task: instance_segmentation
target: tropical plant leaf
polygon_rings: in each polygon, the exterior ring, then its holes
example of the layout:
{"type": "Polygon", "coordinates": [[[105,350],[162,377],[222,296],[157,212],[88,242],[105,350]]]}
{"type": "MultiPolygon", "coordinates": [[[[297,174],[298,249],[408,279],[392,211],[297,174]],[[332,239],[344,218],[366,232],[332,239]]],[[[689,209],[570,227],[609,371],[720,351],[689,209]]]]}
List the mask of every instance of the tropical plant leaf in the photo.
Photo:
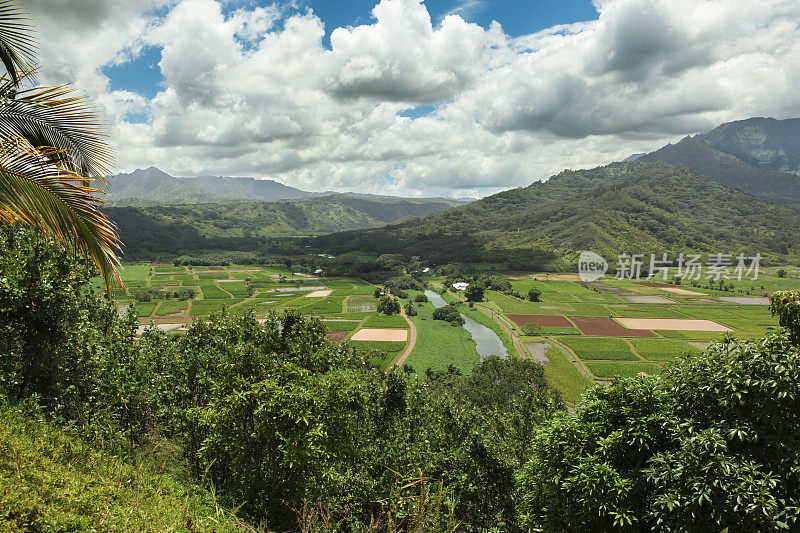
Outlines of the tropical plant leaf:
{"type": "Polygon", "coordinates": [[[101,191],[83,184],[86,178],[69,169],[63,168],[53,162],[54,148],[34,147],[23,138],[0,141],[0,219],[7,222],[22,221],[32,225],[54,238],[91,257],[100,270],[109,291],[112,279],[123,287],[119,271],[120,262],[118,256],[120,244],[114,224],[99,210],[99,206],[106,203],[97,196],[101,191]]]}
{"type": "Polygon", "coordinates": [[[108,142],[108,136],[98,117],[84,99],[77,97],[68,86],[38,87],[16,91],[12,80],[0,77],[0,95],[6,96],[0,106],[0,137],[7,139],[21,137],[34,147],[43,146],[56,148],[47,155],[66,170],[91,178],[103,189],[107,184],[106,179],[113,160],[111,147],[108,142]]]}
{"type": "Polygon", "coordinates": [[[34,28],[30,23],[28,14],[18,1],[10,0],[0,0],[0,59],[13,83],[17,86],[21,80],[20,72],[27,72],[35,65],[36,45],[34,28]]]}

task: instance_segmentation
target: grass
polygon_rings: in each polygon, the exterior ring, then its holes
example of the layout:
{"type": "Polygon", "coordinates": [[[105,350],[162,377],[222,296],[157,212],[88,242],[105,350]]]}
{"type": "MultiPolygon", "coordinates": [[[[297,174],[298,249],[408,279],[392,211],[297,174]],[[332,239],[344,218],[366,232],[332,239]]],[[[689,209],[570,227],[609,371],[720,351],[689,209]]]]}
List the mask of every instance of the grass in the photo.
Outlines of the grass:
{"type": "Polygon", "coordinates": [[[243,300],[235,300],[231,299],[225,300],[220,299],[216,300],[197,300],[193,301],[191,311],[191,316],[204,316],[219,311],[224,307],[233,305],[242,301],[243,300]]]}
{"type": "Polygon", "coordinates": [[[643,338],[639,338],[630,340],[642,358],[651,361],[668,361],[672,360],[679,355],[690,352],[695,353],[700,352],[700,349],[685,342],[677,340],[643,338]]]}
{"type": "Polygon", "coordinates": [[[244,298],[248,297],[248,293],[247,288],[245,282],[231,282],[227,283],[223,283],[220,287],[224,286],[224,290],[230,293],[237,298],[244,298]]]}
{"type": "Polygon", "coordinates": [[[564,335],[581,335],[580,330],[574,327],[539,326],[533,323],[523,325],[522,329],[526,335],[540,336],[551,335],[549,336],[564,335]]]}
{"type": "Polygon", "coordinates": [[[135,306],[138,317],[149,317],[153,312],[157,306],[158,302],[136,302],[135,306]]]}
{"type": "Polygon", "coordinates": [[[36,420],[8,407],[0,407],[0,530],[50,532],[136,531],[141,532],[186,531],[187,520],[191,519],[195,531],[216,531],[220,533],[250,530],[239,526],[237,520],[216,505],[210,494],[199,489],[186,487],[164,472],[158,456],[164,454],[155,449],[151,456],[141,458],[135,466],[123,462],[114,454],[101,451],[79,439],[68,436],[41,420],[36,420]]]}
{"type": "Polygon", "coordinates": [[[594,382],[581,373],[569,359],[566,353],[559,346],[552,346],[546,353],[548,361],[545,365],[545,373],[547,377],[556,388],[560,390],[566,400],[574,404],[577,404],[586,390],[594,385],[594,382]]]}
{"type": "Polygon", "coordinates": [[[304,314],[315,314],[319,315],[342,314],[344,297],[333,297],[329,296],[314,301],[300,308],[300,311],[304,314]]]}
{"type": "Polygon", "coordinates": [[[390,353],[400,352],[405,349],[406,343],[399,341],[348,341],[349,344],[356,348],[363,350],[375,350],[390,353]]]}
{"type": "Polygon", "coordinates": [[[169,300],[161,301],[156,312],[156,316],[164,316],[173,314],[178,313],[187,309],[189,302],[187,301],[169,300]]]}
{"type": "Polygon", "coordinates": [[[463,327],[451,326],[448,322],[432,319],[432,313],[434,308],[431,303],[418,306],[418,316],[410,317],[417,329],[417,341],[415,347],[404,363],[411,365],[419,376],[423,376],[426,370],[430,368],[435,371],[446,370],[450,363],[466,374],[470,374],[475,365],[479,363],[480,358],[470,334],[463,327]]]}
{"type": "Polygon", "coordinates": [[[393,315],[389,316],[383,315],[374,315],[367,318],[362,327],[365,328],[409,328],[408,324],[402,315],[393,315]]]}
{"type": "Polygon", "coordinates": [[[323,321],[322,323],[325,328],[325,332],[334,332],[351,331],[357,328],[360,323],[356,321],[323,321]]]}
{"type": "Polygon", "coordinates": [[[203,300],[220,299],[228,299],[232,298],[232,295],[224,290],[215,285],[209,285],[201,285],[201,289],[203,294],[203,300]]]}
{"type": "Polygon", "coordinates": [[[585,337],[569,337],[565,338],[559,338],[560,342],[566,345],[576,353],[581,359],[588,360],[638,361],[638,357],[630,351],[629,345],[623,339],[609,338],[585,337]]]}
{"type": "Polygon", "coordinates": [[[662,368],[658,363],[646,362],[598,361],[591,361],[586,364],[594,374],[599,378],[610,379],[616,376],[623,377],[634,377],[640,372],[644,372],[650,375],[656,375],[661,373],[662,368]]]}

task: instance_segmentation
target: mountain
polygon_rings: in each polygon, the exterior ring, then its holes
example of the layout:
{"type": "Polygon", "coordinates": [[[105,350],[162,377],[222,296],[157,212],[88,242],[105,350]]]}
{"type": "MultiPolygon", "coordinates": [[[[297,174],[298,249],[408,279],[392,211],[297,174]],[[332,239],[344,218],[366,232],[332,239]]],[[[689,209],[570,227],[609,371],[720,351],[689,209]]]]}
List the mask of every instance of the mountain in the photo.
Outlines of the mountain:
{"type": "Polygon", "coordinates": [[[167,202],[177,204],[236,201],[236,197],[207,191],[169,175],[154,166],[146,169],[140,169],[128,174],[121,174],[111,177],[107,200],[119,205],[130,204],[143,205],[167,202]]]}
{"type": "Polygon", "coordinates": [[[473,199],[457,198],[405,198],[353,192],[308,192],[267,179],[206,176],[193,178],[173,177],[153,166],[126,174],[111,176],[107,199],[115,206],[124,206],[188,205],[193,204],[291,200],[337,197],[341,203],[344,197],[367,201],[358,205],[364,208],[371,208],[371,201],[393,206],[395,216],[381,215],[377,217],[380,221],[388,222],[411,216],[418,216],[443,208],[470,203],[473,199]]]}
{"type": "Polygon", "coordinates": [[[245,177],[240,178],[213,176],[203,176],[195,178],[177,178],[181,181],[208,192],[227,197],[235,197],[240,199],[270,201],[304,198],[313,194],[296,188],[284,185],[276,181],[268,179],[258,179],[245,177]]]}
{"type": "Polygon", "coordinates": [[[714,149],[731,154],[753,166],[780,172],[800,173],[800,118],[777,120],[773,118],[752,118],[723,124],[702,136],[714,149]]]}
{"type": "Polygon", "coordinates": [[[734,155],[714,149],[701,135],[686,137],[675,144],[670,144],[654,152],[641,157],[636,161],[645,162],[662,161],[669,164],[686,166],[720,183],[771,201],[786,203],[795,203],[800,201],[800,175],[772,171],[766,168],[757,168],[743,161],[734,155]]]}
{"type": "Polygon", "coordinates": [[[621,162],[630,162],[635,161],[646,155],[645,153],[635,153],[631,155],[622,160],[621,162]]]}
{"type": "Polygon", "coordinates": [[[701,251],[707,253],[785,253],[797,251],[800,241],[800,211],[792,207],[766,202],[736,189],[724,186],[686,167],[636,161],[629,163],[617,163],[588,170],[566,171],[545,181],[493,195],[468,205],[451,209],[409,222],[373,229],[332,234],[313,239],[314,247],[340,253],[355,250],[383,253],[391,252],[422,256],[436,262],[503,262],[515,268],[570,267],[578,250],[592,250],[612,258],[621,253],[645,253],[701,251]]]}
{"type": "Polygon", "coordinates": [[[208,249],[249,249],[270,239],[286,237],[316,236],[337,231],[377,227],[412,217],[422,216],[451,207],[455,202],[445,200],[411,199],[380,197],[372,199],[337,194],[303,199],[271,202],[250,202],[216,203],[185,205],[117,206],[109,207],[104,210],[116,224],[122,240],[126,245],[126,259],[131,260],[143,257],[150,253],[182,253],[208,249]]]}

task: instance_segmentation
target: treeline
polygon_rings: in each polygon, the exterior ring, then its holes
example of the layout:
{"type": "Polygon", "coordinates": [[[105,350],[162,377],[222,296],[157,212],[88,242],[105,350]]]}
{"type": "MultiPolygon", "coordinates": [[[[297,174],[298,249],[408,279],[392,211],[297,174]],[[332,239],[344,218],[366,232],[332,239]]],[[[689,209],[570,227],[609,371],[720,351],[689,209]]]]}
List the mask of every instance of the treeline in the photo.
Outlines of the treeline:
{"type": "MultiPolygon", "coordinates": [[[[379,370],[347,346],[328,341],[321,324],[290,313],[258,324],[253,317],[217,317],[193,324],[185,335],[169,336],[153,328],[136,340],[133,313],[121,318],[114,304],[88,290],[88,269],[76,265],[67,253],[24,232],[14,231],[0,237],[0,242],[0,378],[0,391],[7,402],[35,402],[51,421],[118,457],[142,461],[142,450],[158,450],[161,472],[200,486],[214,487],[219,503],[237,509],[242,520],[266,529],[284,531],[645,531],[742,531],[797,530],[800,507],[800,354],[796,329],[777,331],[754,343],[727,339],[701,355],[687,356],[668,369],[665,378],[639,377],[592,389],[574,415],[567,412],[559,393],[548,385],[542,367],[533,361],[488,359],[466,376],[455,371],[421,376],[379,370]]],[[[787,294],[776,304],[782,323],[792,327],[798,295],[787,294]]],[[[7,521],[24,502],[3,501],[7,521]]],[[[12,472],[13,453],[0,455],[0,460],[12,472]]]]}

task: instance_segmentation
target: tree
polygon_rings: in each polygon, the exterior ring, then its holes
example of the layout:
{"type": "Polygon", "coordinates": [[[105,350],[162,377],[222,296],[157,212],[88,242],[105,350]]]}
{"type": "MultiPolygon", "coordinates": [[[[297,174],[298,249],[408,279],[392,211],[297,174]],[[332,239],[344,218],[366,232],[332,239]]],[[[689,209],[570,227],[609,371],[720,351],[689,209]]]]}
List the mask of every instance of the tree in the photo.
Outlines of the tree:
{"type": "Polygon", "coordinates": [[[428,297],[423,293],[419,293],[421,294],[416,295],[414,301],[418,303],[425,303],[429,301],[428,297]]]}
{"type": "Polygon", "coordinates": [[[645,377],[617,380],[609,387],[592,388],[574,416],[561,416],[545,424],[532,440],[530,458],[518,476],[522,497],[519,509],[523,529],[586,531],[628,530],[633,531],[741,531],[796,530],[800,519],[800,492],[797,475],[797,458],[800,453],[800,437],[795,429],[800,425],[800,351],[783,329],[756,341],[729,339],[711,346],[705,353],[686,355],[666,370],[667,378],[645,377]]]}
{"type": "Polygon", "coordinates": [[[103,202],[97,196],[107,184],[106,180],[112,160],[112,150],[98,118],[84,100],[75,96],[69,88],[33,86],[33,75],[36,70],[35,39],[26,12],[14,0],[0,0],[0,59],[6,72],[0,79],[0,211],[0,221],[7,223],[21,221],[32,226],[92,259],[99,269],[109,292],[112,280],[121,285],[118,256],[120,243],[115,226],[98,208],[103,202]]]}
{"type": "Polygon", "coordinates": [[[417,310],[413,303],[409,301],[406,305],[405,307],[405,311],[408,316],[417,316],[417,310]]]}
{"type": "Polygon", "coordinates": [[[380,299],[377,307],[377,311],[383,314],[388,315],[398,314],[400,311],[400,305],[398,301],[392,296],[386,295],[380,299]]]}
{"type": "Polygon", "coordinates": [[[462,325],[464,324],[464,320],[459,311],[452,305],[446,305],[434,310],[432,316],[434,320],[441,320],[449,322],[452,324],[462,325]]]}
{"type": "Polygon", "coordinates": [[[786,278],[787,276],[787,271],[784,269],[779,269],[777,272],[778,277],[781,278],[786,278]]]}
{"type": "Polygon", "coordinates": [[[380,298],[383,294],[383,292],[380,287],[376,287],[373,293],[373,294],[376,299],[380,298]]]}
{"type": "Polygon", "coordinates": [[[535,288],[531,288],[528,292],[528,299],[533,302],[540,302],[541,292],[539,289],[535,288]]]}
{"type": "Polygon", "coordinates": [[[478,302],[483,301],[485,288],[484,285],[478,282],[471,282],[467,287],[465,291],[465,296],[468,302],[478,302]]]}

